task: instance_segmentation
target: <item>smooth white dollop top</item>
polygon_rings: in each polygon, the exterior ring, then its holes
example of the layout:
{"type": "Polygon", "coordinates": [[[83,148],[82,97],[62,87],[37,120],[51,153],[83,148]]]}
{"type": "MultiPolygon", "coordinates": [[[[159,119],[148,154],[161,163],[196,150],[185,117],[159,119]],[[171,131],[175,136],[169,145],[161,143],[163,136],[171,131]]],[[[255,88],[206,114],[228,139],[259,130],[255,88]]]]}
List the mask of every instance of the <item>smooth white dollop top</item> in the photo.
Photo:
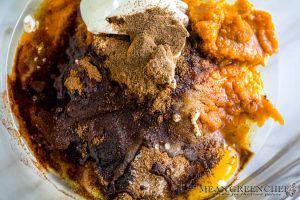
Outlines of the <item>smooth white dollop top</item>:
{"type": "Polygon", "coordinates": [[[187,15],[185,14],[188,8],[187,4],[180,0],[81,0],[80,11],[81,9],[81,16],[87,27],[89,32],[96,34],[100,33],[117,34],[124,34],[114,30],[110,23],[107,20],[108,17],[121,16],[131,15],[131,14],[143,12],[151,8],[158,7],[166,10],[175,15],[173,16],[185,25],[187,25],[189,20],[187,15]]]}
{"type": "Polygon", "coordinates": [[[28,15],[24,18],[23,22],[23,26],[24,30],[26,33],[30,33],[35,32],[38,27],[38,23],[39,25],[38,21],[36,21],[32,15],[28,15]]]}

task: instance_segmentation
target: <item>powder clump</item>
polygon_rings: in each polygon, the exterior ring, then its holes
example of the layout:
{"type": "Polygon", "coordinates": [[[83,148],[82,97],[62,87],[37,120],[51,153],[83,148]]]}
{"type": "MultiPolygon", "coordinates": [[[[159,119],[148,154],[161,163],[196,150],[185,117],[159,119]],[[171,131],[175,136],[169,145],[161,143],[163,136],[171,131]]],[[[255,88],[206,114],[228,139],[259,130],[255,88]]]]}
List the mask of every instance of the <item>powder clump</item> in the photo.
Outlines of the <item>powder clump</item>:
{"type": "Polygon", "coordinates": [[[83,93],[83,86],[80,79],[77,75],[77,71],[73,70],[71,70],[70,73],[69,77],[66,80],[64,84],[67,89],[72,93],[78,92],[79,95],[82,95],[83,93]]]}
{"type": "Polygon", "coordinates": [[[186,43],[186,39],[189,35],[183,24],[176,20],[172,14],[158,8],[154,8],[141,13],[134,14],[129,16],[114,18],[110,19],[110,21],[116,29],[127,34],[130,37],[126,39],[120,39],[116,37],[111,37],[107,35],[100,35],[96,36],[93,44],[96,49],[98,54],[106,57],[105,66],[110,69],[112,79],[117,82],[125,88],[125,96],[138,98],[139,102],[143,102],[148,98],[151,102],[151,111],[164,113],[171,103],[171,99],[170,94],[176,87],[175,75],[176,63],[179,56],[186,43]]]}
{"type": "Polygon", "coordinates": [[[81,68],[84,69],[88,76],[91,80],[94,80],[98,82],[101,82],[102,78],[102,76],[96,66],[95,66],[90,63],[88,58],[84,58],[80,60],[79,59],[78,63],[81,68]]]}

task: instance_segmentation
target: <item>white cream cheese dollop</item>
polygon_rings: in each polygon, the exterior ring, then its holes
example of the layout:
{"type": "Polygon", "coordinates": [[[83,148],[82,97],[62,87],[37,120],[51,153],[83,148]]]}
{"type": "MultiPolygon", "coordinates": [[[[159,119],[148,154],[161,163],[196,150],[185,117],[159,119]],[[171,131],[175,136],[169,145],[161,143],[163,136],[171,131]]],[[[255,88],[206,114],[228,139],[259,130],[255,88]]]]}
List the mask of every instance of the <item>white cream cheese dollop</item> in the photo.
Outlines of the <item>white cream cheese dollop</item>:
{"type": "Polygon", "coordinates": [[[113,34],[125,34],[119,32],[113,28],[111,24],[106,19],[110,17],[120,16],[124,16],[146,11],[148,9],[157,7],[165,9],[171,13],[173,13],[175,18],[180,21],[183,25],[187,26],[189,19],[187,15],[185,14],[188,8],[187,4],[180,0],[81,0],[80,9],[82,18],[86,25],[89,32],[96,34],[102,33],[113,34]]]}
{"type": "Polygon", "coordinates": [[[28,15],[24,18],[23,22],[23,26],[24,30],[26,33],[30,33],[35,32],[38,27],[39,24],[38,21],[36,21],[32,15],[28,15]]]}

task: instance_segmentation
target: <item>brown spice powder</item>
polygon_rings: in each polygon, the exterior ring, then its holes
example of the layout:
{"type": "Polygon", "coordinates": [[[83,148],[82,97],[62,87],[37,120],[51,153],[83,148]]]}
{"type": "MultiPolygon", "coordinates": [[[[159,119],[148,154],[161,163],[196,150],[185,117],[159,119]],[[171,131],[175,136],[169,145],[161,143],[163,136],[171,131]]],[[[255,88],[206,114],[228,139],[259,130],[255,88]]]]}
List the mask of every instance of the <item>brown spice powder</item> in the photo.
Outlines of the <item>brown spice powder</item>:
{"type": "Polygon", "coordinates": [[[170,199],[168,192],[168,184],[164,177],[155,174],[151,172],[153,167],[155,164],[169,170],[168,176],[174,181],[178,181],[188,173],[190,165],[189,161],[181,155],[176,156],[172,158],[165,152],[151,148],[142,147],[139,154],[131,164],[132,168],[131,174],[133,175],[133,179],[130,185],[128,186],[130,190],[140,198],[151,199],[170,199]]]}
{"type": "Polygon", "coordinates": [[[64,84],[67,89],[72,93],[75,93],[77,91],[81,96],[83,93],[83,86],[81,82],[79,77],[77,75],[77,71],[73,70],[71,70],[70,73],[69,77],[66,80],[64,84]]]}
{"type": "Polygon", "coordinates": [[[129,194],[125,193],[120,193],[122,194],[116,195],[118,196],[113,199],[115,200],[133,200],[133,199],[129,194]]]}
{"type": "Polygon", "coordinates": [[[84,58],[78,61],[78,65],[83,69],[84,69],[88,76],[91,80],[93,79],[98,82],[101,82],[102,78],[102,76],[96,66],[95,66],[90,63],[88,58],[84,58]]]}
{"type": "Polygon", "coordinates": [[[175,73],[177,59],[185,45],[186,39],[188,33],[184,26],[173,17],[172,14],[158,8],[154,8],[144,12],[120,18],[110,20],[119,31],[126,32],[130,37],[130,41],[121,40],[116,37],[102,36],[96,36],[93,44],[97,50],[98,54],[107,56],[106,65],[110,70],[112,79],[125,87],[127,96],[133,95],[138,97],[141,103],[148,97],[152,101],[151,110],[154,112],[165,112],[171,103],[170,95],[172,90],[176,88],[175,73]]]}

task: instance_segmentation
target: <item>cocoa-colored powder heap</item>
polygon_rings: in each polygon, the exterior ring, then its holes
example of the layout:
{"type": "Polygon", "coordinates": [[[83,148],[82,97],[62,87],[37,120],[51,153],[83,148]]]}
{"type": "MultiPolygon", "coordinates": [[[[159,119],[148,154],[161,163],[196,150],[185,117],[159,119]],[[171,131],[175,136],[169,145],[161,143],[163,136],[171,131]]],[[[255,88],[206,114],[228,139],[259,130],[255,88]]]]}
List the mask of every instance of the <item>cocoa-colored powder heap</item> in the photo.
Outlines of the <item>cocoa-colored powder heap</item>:
{"type": "Polygon", "coordinates": [[[170,94],[176,87],[176,80],[174,79],[177,59],[185,45],[188,32],[184,26],[174,18],[172,14],[158,8],[154,8],[143,13],[139,13],[128,16],[109,19],[115,28],[121,32],[125,32],[130,37],[127,41],[108,36],[96,36],[93,44],[97,50],[98,54],[107,58],[105,64],[110,70],[112,79],[125,87],[126,96],[130,96],[137,97],[140,103],[147,99],[152,102],[151,109],[154,112],[165,112],[171,102],[170,94]]]}
{"type": "Polygon", "coordinates": [[[78,72],[80,71],[84,71],[88,76],[90,80],[94,80],[98,82],[101,82],[102,78],[102,76],[98,70],[96,66],[92,65],[87,58],[84,58],[80,60],[76,60],[76,64],[79,66],[79,70],[75,70],[71,70],[68,77],[64,83],[65,87],[72,93],[78,92],[79,96],[83,95],[83,87],[84,87],[78,75],[78,72]]]}

